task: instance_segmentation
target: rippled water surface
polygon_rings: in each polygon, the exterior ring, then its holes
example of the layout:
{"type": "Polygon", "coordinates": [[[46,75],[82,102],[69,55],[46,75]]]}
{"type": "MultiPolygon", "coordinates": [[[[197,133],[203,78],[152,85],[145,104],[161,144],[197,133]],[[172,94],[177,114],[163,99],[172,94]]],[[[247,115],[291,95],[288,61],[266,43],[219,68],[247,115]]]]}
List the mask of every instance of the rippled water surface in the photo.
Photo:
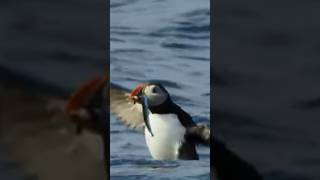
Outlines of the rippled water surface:
{"type": "MultiPolygon", "coordinates": [[[[320,94],[319,77],[320,73],[319,54],[319,2],[310,0],[306,1],[273,1],[234,0],[221,2],[217,5],[214,19],[216,38],[216,55],[214,63],[215,87],[215,135],[220,137],[239,155],[255,165],[267,180],[320,180],[320,143],[319,138],[320,94]]],[[[173,95],[175,100],[198,121],[209,122],[209,0],[111,0],[111,79],[113,83],[131,89],[138,83],[152,80],[162,82],[173,95]]],[[[105,4],[100,0],[54,1],[50,0],[33,0],[31,1],[1,1],[0,32],[1,36],[0,47],[0,79],[8,77],[2,66],[29,77],[70,90],[76,88],[79,84],[95,75],[103,74],[106,57],[106,29],[102,27],[100,17],[105,17],[105,4]]],[[[145,144],[143,135],[127,128],[111,116],[111,165],[112,179],[193,179],[208,179],[209,167],[209,153],[207,148],[199,148],[201,161],[193,161],[161,162],[152,160],[145,144]]],[[[8,158],[4,147],[0,144],[0,179],[21,179],[25,176],[8,158]]]]}
{"type": "MultiPolygon", "coordinates": [[[[209,7],[209,0],[166,0],[162,1],[128,0],[111,0],[111,7],[110,28],[111,47],[110,51],[111,61],[111,82],[132,89],[140,82],[155,81],[162,83],[172,95],[175,101],[194,117],[197,122],[209,122],[210,100],[210,73],[209,18],[210,14],[209,7]]],[[[111,116],[111,179],[209,179],[209,166],[210,162],[209,148],[199,147],[200,161],[176,161],[170,162],[152,160],[146,146],[143,134],[128,129],[111,116]]]]}

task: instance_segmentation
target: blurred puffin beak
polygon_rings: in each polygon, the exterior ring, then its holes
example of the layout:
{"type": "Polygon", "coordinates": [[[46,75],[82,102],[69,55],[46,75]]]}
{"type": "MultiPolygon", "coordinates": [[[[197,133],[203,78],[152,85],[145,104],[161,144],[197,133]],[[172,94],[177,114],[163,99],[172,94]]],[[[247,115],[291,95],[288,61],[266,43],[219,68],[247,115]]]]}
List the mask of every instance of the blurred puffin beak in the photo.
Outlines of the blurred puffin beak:
{"type": "Polygon", "coordinates": [[[146,85],[143,84],[138,86],[131,92],[130,97],[130,99],[134,101],[134,103],[138,102],[139,103],[142,105],[143,117],[145,124],[146,127],[152,136],[154,136],[150,125],[149,114],[148,102],[148,98],[145,95],[143,91],[143,90],[146,85]]]}
{"type": "Polygon", "coordinates": [[[140,97],[143,93],[143,89],[145,86],[144,84],[140,84],[142,85],[138,85],[135,89],[133,89],[129,97],[132,101],[133,100],[134,103],[142,103],[140,100],[139,95],[140,97]]]}

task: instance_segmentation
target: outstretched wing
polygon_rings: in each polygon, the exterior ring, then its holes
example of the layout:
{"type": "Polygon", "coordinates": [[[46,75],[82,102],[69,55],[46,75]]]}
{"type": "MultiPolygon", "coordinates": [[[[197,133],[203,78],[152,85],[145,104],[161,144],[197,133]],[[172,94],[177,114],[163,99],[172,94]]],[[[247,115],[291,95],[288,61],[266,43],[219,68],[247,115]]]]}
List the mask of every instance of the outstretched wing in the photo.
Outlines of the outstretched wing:
{"type": "Polygon", "coordinates": [[[197,144],[201,144],[203,145],[210,146],[210,127],[204,124],[198,124],[198,125],[187,128],[186,136],[187,140],[188,140],[197,144]]]}
{"type": "Polygon", "coordinates": [[[115,85],[111,84],[110,89],[110,112],[115,115],[118,119],[119,120],[131,128],[138,129],[143,129],[144,127],[144,123],[142,113],[142,108],[140,104],[135,104],[130,100],[129,99],[129,91],[125,89],[115,85]]]}

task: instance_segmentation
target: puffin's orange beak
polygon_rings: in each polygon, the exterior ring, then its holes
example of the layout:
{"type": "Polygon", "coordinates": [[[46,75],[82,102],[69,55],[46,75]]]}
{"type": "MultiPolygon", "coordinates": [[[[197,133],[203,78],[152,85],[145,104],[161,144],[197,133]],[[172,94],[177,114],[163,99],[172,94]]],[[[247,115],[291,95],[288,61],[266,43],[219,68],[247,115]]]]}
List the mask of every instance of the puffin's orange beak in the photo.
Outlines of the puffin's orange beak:
{"type": "Polygon", "coordinates": [[[106,76],[101,76],[91,79],[83,84],[79,89],[72,94],[68,100],[65,108],[65,112],[70,115],[74,116],[78,115],[79,110],[83,109],[81,108],[86,108],[87,106],[93,99],[92,97],[99,92],[99,88],[100,89],[106,84],[108,80],[106,76]]]}
{"type": "Polygon", "coordinates": [[[145,84],[141,84],[139,85],[134,89],[132,90],[130,95],[130,99],[134,101],[134,103],[138,101],[139,100],[138,96],[141,92],[142,94],[142,90],[145,86],[145,84]]]}

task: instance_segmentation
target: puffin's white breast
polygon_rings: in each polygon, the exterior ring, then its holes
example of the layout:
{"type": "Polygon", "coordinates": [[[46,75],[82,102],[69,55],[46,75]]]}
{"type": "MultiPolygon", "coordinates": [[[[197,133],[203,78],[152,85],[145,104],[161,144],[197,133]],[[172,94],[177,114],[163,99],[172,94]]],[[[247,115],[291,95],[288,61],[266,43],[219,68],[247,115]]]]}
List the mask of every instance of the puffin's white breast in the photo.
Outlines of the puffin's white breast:
{"type": "Polygon", "coordinates": [[[149,113],[150,126],[154,135],[153,137],[145,127],[145,137],[147,145],[151,154],[154,159],[159,160],[174,160],[178,159],[178,151],[181,144],[184,140],[185,129],[180,122],[176,114],[155,114],[149,113]]]}

